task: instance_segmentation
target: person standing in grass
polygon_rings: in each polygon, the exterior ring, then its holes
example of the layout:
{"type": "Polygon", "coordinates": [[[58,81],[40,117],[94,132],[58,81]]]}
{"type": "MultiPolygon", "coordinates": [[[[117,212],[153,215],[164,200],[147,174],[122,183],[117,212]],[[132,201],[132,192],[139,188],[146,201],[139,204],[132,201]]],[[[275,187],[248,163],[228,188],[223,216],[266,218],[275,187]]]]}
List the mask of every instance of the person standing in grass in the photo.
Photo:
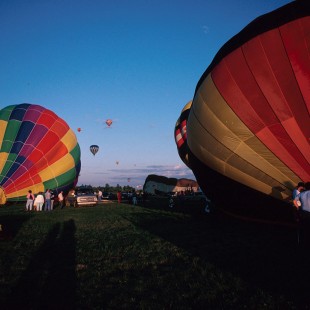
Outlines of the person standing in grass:
{"type": "Polygon", "coordinates": [[[294,200],[294,204],[296,208],[302,211],[306,211],[306,212],[310,213],[310,182],[306,182],[304,186],[304,188],[305,190],[296,195],[295,199],[294,200]]]}
{"type": "Polygon", "coordinates": [[[121,192],[119,191],[118,190],[117,195],[118,203],[121,203],[121,192]]]}
{"type": "Polygon", "coordinates": [[[62,208],[63,210],[64,204],[64,198],[63,191],[60,191],[58,195],[59,206],[61,210],[62,208]]]}
{"type": "Polygon", "coordinates": [[[55,196],[53,191],[51,191],[51,210],[53,210],[54,202],[54,200],[55,196]]]}
{"type": "Polygon", "coordinates": [[[137,195],[135,191],[134,191],[132,195],[132,201],[133,205],[137,205],[137,195]]]}
{"type": "Polygon", "coordinates": [[[64,200],[63,191],[61,191],[58,195],[59,205],[60,209],[63,209],[64,205],[64,200]]]}
{"type": "Polygon", "coordinates": [[[295,200],[296,196],[301,193],[304,189],[304,185],[305,186],[304,182],[299,182],[293,191],[292,196],[293,200],[295,200]]]}
{"type": "Polygon", "coordinates": [[[45,193],[45,211],[50,211],[51,209],[51,194],[50,189],[47,189],[45,193]]]}
{"type": "Polygon", "coordinates": [[[39,192],[35,199],[34,205],[35,203],[37,210],[38,211],[42,211],[43,203],[44,205],[44,197],[42,192],[39,192]]]}
{"type": "Polygon", "coordinates": [[[34,199],[34,195],[33,195],[31,190],[29,190],[27,195],[26,210],[27,211],[32,211],[32,209],[34,201],[35,197],[34,199]]]}
{"type": "Polygon", "coordinates": [[[99,188],[98,193],[98,201],[100,202],[102,199],[102,192],[99,188]]]}
{"type": "Polygon", "coordinates": [[[310,182],[306,182],[304,185],[304,190],[298,194],[295,198],[293,202],[298,211],[299,215],[299,233],[300,237],[305,240],[303,240],[305,244],[309,244],[308,238],[310,238],[310,182]]]}

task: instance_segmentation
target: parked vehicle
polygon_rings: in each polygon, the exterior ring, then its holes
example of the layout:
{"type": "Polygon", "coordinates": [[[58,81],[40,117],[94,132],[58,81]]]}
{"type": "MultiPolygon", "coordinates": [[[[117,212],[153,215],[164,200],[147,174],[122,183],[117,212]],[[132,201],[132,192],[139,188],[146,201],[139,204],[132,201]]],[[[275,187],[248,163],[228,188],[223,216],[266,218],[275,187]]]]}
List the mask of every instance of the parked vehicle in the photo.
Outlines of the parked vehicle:
{"type": "Polygon", "coordinates": [[[103,192],[102,197],[103,200],[111,200],[116,199],[116,195],[112,193],[108,192],[103,192]]]}
{"type": "Polygon", "coordinates": [[[92,188],[88,187],[78,188],[77,191],[70,191],[66,199],[66,205],[69,206],[77,207],[82,206],[94,206],[97,204],[98,200],[97,196],[94,192],[92,188]]]}

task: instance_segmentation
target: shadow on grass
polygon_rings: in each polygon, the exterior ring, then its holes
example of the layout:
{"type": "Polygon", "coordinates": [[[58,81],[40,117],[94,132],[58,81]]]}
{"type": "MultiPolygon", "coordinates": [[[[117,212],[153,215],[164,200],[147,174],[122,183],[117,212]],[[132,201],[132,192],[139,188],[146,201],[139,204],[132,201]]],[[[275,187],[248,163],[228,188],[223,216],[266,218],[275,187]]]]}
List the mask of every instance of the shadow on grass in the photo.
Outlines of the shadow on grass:
{"type": "Polygon", "coordinates": [[[137,225],[185,250],[194,257],[199,257],[207,263],[211,263],[218,269],[233,275],[243,280],[247,288],[247,299],[255,292],[262,290],[274,296],[283,296],[297,307],[305,310],[310,303],[310,298],[307,290],[303,289],[304,285],[310,281],[310,266],[309,262],[310,252],[310,244],[305,240],[299,245],[297,241],[297,230],[292,227],[249,222],[231,218],[218,213],[212,215],[190,216],[182,220],[172,217],[164,217],[150,211],[150,214],[139,214],[137,218],[131,218],[137,225]]]}
{"type": "Polygon", "coordinates": [[[54,225],[48,234],[44,242],[30,261],[28,268],[24,271],[16,287],[13,287],[11,294],[7,301],[7,308],[12,309],[75,309],[75,303],[76,284],[75,263],[75,232],[76,228],[73,219],[63,223],[62,228],[59,223],[54,225]]]}
{"type": "Polygon", "coordinates": [[[13,239],[17,234],[19,230],[23,225],[24,223],[30,219],[33,215],[31,214],[11,215],[12,214],[8,215],[1,215],[0,218],[0,223],[1,227],[0,232],[0,241],[5,241],[13,239]]]}

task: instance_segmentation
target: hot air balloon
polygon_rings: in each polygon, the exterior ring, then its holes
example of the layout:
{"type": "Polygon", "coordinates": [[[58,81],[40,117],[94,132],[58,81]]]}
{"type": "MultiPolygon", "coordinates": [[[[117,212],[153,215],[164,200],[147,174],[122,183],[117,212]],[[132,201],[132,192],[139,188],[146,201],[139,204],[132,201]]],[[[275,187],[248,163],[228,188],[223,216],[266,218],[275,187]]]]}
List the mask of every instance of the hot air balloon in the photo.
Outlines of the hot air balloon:
{"type": "Polygon", "coordinates": [[[90,148],[91,153],[95,156],[99,149],[99,146],[97,145],[91,145],[90,148]]]}
{"type": "Polygon", "coordinates": [[[106,121],[106,125],[109,127],[112,125],[113,121],[111,119],[107,119],[106,121]]]}
{"type": "Polygon", "coordinates": [[[116,165],[120,164],[119,163],[119,161],[116,161],[116,165]]]}
{"type": "Polygon", "coordinates": [[[77,131],[80,132],[81,132],[81,128],[77,128],[77,131]]]}
{"type": "Polygon", "coordinates": [[[284,6],[257,18],[224,45],[217,54],[198,82],[191,106],[186,105],[175,127],[175,138],[181,159],[193,171],[200,186],[208,197],[220,205],[253,206],[261,207],[275,205],[287,206],[294,187],[298,182],[310,180],[310,146],[309,142],[310,132],[310,92],[309,88],[310,72],[309,48],[310,44],[310,3],[306,1],[294,1],[284,6]],[[182,134],[182,126],[186,124],[186,135],[182,134]]]}
{"type": "Polygon", "coordinates": [[[186,131],[187,129],[186,125],[188,116],[192,105],[192,101],[189,101],[185,106],[181,112],[181,114],[175,126],[175,142],[176,142],[179,155],[184,163],[188,166],[191,164],[188,162],[187,135],[186,131]]]}
{"type": "Polygon", "coordinates": [[[0,110],[0,203],[3,204],[7,201],[14,201],[25,200],[28,190],[32,190],[33,194],[46,191],[46,189],[52,189],[57,192],[61,190],[65,192],[76,185],[81,166],[80,159],[80,148],[73,130],[70,129],[66,122],[50,110],[38,105],[23,103],[25,104],[14,105],[8,106],[0,110]]]}

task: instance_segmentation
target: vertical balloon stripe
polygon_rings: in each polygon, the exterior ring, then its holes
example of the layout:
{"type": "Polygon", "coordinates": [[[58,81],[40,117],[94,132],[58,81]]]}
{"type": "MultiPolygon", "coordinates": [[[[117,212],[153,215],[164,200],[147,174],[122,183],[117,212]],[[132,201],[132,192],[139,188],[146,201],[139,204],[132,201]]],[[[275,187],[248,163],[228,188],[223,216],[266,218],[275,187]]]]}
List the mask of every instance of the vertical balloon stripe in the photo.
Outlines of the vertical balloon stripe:
{"type": "MultiPolygon", "coordinates": [[[[48,131],[48,130],[49,129],[44,126],[40,125],[36,125],[33,129],[30,135],[26,141],[26,143],[20,153],[20,155],[27,157],[32,153],[30,153],[33,149],[33,148],[37,146],[48,131]],[[28,147],[31,146],[31,148],[28,147]]],[[[31,156],[29,159],[31,160],[31,156]]]]}
{"type": "Polygon", "coordinates": [[[8,179],[8,177],[6,176],[9,170],[15,161],[15,160],[17,156],[16,154],[9,154],[6,162],[1,172],[0,177],[0,185],[2,186],[8,179]]]}
{"type": "Polygon", "coordinates": [[[54,178],[62,174],[66,171],[70,169],[75,166],[74,163],[72,156],[69,154],[67,154],[64,156],[59,160],[51,165],[48,166],[44,169],[39,172],[39,174],[43,182],[52,178],[54,178]]]}
{"type": "Polygon", "coordinates": [[[34,104],[30,104],[28,108],[29,111],[37,111],[41,113],[44,113],[44,111],[48,111],[47,109],[39,105],[34,104]]]}
{"type": "Polygon", "coordinates": [[[60,139],[66,134],[69,128],[61,119],[57,119],[57,121],[51,126],[50,131],[54,132],[59,138],[60,139]]]}
{"type": "Polygon", "coordinates": [[[41,111],[34,109],[33,109],[30,107],[29,107],[24,116],[23,120],[25,121],[29,121],[36,124],[41,115],[41,111]]]}
{"type": "MultiPolygon", "coordinates": [[[[300,109],[294,110],[293,112],[303,119],[308,116],[305,112],[306,108],[309,116],[310,110],[310,92],[309,85],[308,81],[310,80],[310,68],[309,49],[310,39],[309,34],[310,24],[310,20],[309,16],[297,20],[299,21],[288,24],[281,27],[281,35],[283,39],[287,53],[289,56],[291,63],[296,79],[301,91],[302,96],[305,100],[302,107],[300,104],[300,109]],[[300,40],[301,36],[305,40],[300,40]]],[[[306,134],[309,136],[309,127],[304,128],[308,130],[306,134]]]]}
{"type": "Polygon", "coordinates": [[[51,165],[59,160],[68,153],[67,146],[65,145],[60,141],[58,141],[45,155],[44,157],[48,164],[49,165],[51,165]]]}
{"type": "Polygon", "coordinates": [[[35,169],[39,169],[40,167],[40,165],[38,165],[39,161],[43,159],[44,161],[43,154],[43,153],[36,148],[35,148],[32,153],[28,156],[28,159],[29,161],[34,163],[35,165],[35,169]]]}
{"type": "MultiPolygon", "coordinates": [[[[20,156],[24,158],[28,158],[28,156],[32,153],[35,148],[36,147],[32,144],[24,144],[19,154],[20,156]]],[[[26,160],[30,162],[32,161],[28,160],[26,160]]],[[[27,167],[30,168],[30,167],[31,166],[27,167]]]]}
{"type": "MultiPolygon", "coordinates": [[[[215,83],[225,100],[250,130],[258,136],[265,145],[303,179],[305,176],[305,171],[309,171],[310,167],[302,154],[283,126],[280,122],[279,117],[286,117],[290,116],[290,112],[283,97],[283,93],[279,87],[279,80],[276,82],[273,72],[271,72],[272,61],[270,59],[266,60],[267,53],[263,50],[260,54],[260,48],[262,41],[260,40],[259,44],[254,48],[252,53],[245,51],[242,54],[239,49],[227,56],[224,61],[217,66],[212,73],[212,77],[215,83]],[[266,99],[272,95],[278,99],[277,106],[281,103],[281,107],[276,109],[280,111],[278,117],[266,99]],[[266,69],[261,72],[262,67],[266,69]],[[254,50],[256,58],[253,56],[254,50]],[[258,78],[255,81],[254,76],[258,78]],[[259,64],[255,65],[258,60],[259,64]],[[272,90],[268,89],[273,86],[272,90]],[[247,57],[246,62],[244,57],[247,57]]],[[[297,86],[296,82],[292,76],[292,72],[290,64],[286,58],[282,58],[281,65],[282,71],[287,78],[288,84],[297,86]]],[[[258,38],[254,38],[247,46],[246,49],[258,38]]]]}
{"type": "Polygon", "coordinates": [[[9,194],[13,193],[20,190],[21,189],[23,189],[24,192],[27,192],[30,188],[34,193],[38,193],[33,188],[39,185],[40,187],[42,183],[43,185],[41,178],[37,175],[30,175],[29,173],[29,178],[26,179],[26,176],[24,179],[18,180],[18,182],[11,183],[10,185],[6,186],[6,193],[9,194]]]}
{"type": "Polygon", "coordinates": [[[52,131],[48,130],[46,134],[42,139],[38,145],[37,148],[42,154],[44,156],[48,153],[51,148],[52,148],[58,143],[59,139],[56,134],[52,131]]]}
{"type": "Polygon", "coordinates": [[[48,128],[49,128],[55,123],[58,118],[53,112],[46,110],[45,111],[44,110],[37,121],[37,124],[42,125],[43,125],[48,128]]]}
{"type": "MultiPolygon", "coordinates": [[[[301,94],[299,86],[296,81],[295,74],[292,70],[292,64],[287,52],[283,47],[283,39],[288,28],[294,27],[295,23],[290,24],[280,28],[281,36],[276,32],[268,32],[261,36],[261,41],[253,40],[243,48],[245,56],[252,72],[253,72],[260,87],[270,106],[275,113],[283,129],[283,134],[287,133],[293,142],[304,155],[310,154],[310,147],[308,143],[305,144],[305,137],[310,135],[310,128],[307,124],[309,121],[309,115],[305,105],[304,99],[301,94]],[[268,71],[271,67],[271,71],[268,77],[265,76],[268,71]],[[258,53],[261,46],[263,47],[263,51],[258,53]],[[298,125],[295,121],[296,117],[299,120],[298,125]],[[252,50],[246,47],[253,45],[252,50]],[[278,51],[276,56],[274,50],[278,51]],[[274,80],[274,84],[270,82],[274,80]],[[263,56],[259,57],[260,53],[263,56]]],[[[304,46],[301,50],[306,51],[308,47],[304,46]]],[[[298,32],[294,35],[298,37],[298,32]]],[[[270,126],[274,125],[273,121],[270,126]]],[[[292,57],[295,58],[294,54],[292,57]]]]}
{"type": "Polygon", "coordinates": [[[70,180],[74,179],[76,175],[76,171],[75,168],[71,168],[73,169],[70,169],[64,173],[58,176],[56,179],[57,184],[60,184],[67,185],[71,183],[70,180]]]}
{"type": "Polygon", "coordinates": [[[35,194],[37,194],[40,192],[44,192],[45,190],[43,183],[37,183],[31,186],[27,186],[22,188],[16,188],[16,190],[7,194],[8,201],[9,200],[13,200],[15,201],[19,199],[21,200],[25,200],[25,198],[29,189],[35,194]]]}
{"type": "Polygon", "coordinates": [[[182,137],[186,140],[187,137],[186,132],[186,120],[183,120],[180,125],[182,137]]]}
{"type": "Polygon", "coordinates": [[[59,187],[59,184],[62,184],[58,182],[57,179],[58,178],[52,178],[54,179],[50,179],[44,182],[43,183],[43,184],[45,188],[49,188],[51,189],[59,187]]]}
{"type": "Polygon", "coordinates": [[[7,125],[8,124],[7,121],[0,120],[0,151],[2,148],[2,144],[4,137],[7,125]]]}
{"type": "Polygon", "coordinates": [[[13,109],[9,119],[10,121],[12,120],[16,120],[21,122],[22,121],[24,116],[26,112],[27,106],[23,105],[18,105],[20,106],[17,106],[13,109]]]}
{"type": "Polygon", "coordinates": [[[10,173],[15,164],[16,165],[15,168],[16,169],[11,176],[8,173],[7,175],[12,181],[16,182],[25,181],[24,177],[22,176],[26,175],[28,179],[29,175],[28,170],[24,165],[18,165],[15,163],[14,163],[10,170],[10,173]]]}
{"type": "MultiPolygon", "coordinates": [[[[9,154],[8,153],[0,152],[0,175],[1,175],[4,173],[2,172],[5,164],[6,164],[8,157],[9,154]]],[[[1,181],[1,177],[0,179],[1,181]]]]}
{"type": "Polygon", "coordinates": [[[7,106],[7,107],[1,110],[0,111],[0,120],[3,120],[8,121],[10,118],[10,114],[11,116],[12,111],[15,107],[15,105],[10,105],[12,106],[7,106]]]}
{"type": "MultiPolygon", "coordinates": [[[[245,173],[246,166],[256,179],[264,173],[265,175],[261,180],[266,182],[273,179],[285,186],[291,185],[292,189],[295,183],[299,179],[282,162],[263,145],[230,108],[222,97],[213,83],[209,75],[201,86],[201,90],[195,98],[195,104],[192,109],[187,123],[192,133],[188,138],[188,143],[189,147],[202,162],[206,163],[205,156],[208,156],[213,168],[219,172],[228,175],[228,165],[232,165],[232,158],[237,155],[245,161],[237,168],[245,173]],[[195,146],[198,140],[199,144],[195,146]],[[215,165],[219,162],[219,166],[215,165]]],[[[231,178],[238,180],[236,176],[230,175],[231,178]]]]}
{"type": "Polygon", "coordinates": [[[31,132],[34,126],[34,124],[30,122],[26,121],[27,122],[22,122],[17,135],[16,137],[13,145],[11,151],[13,153],[19,154],[19,153],[27,139],[31,132]]]}
{"type": "Polygon", "coordinates": [[[69,152],[74,148],[77,143],[77,141],[76,137],[74,133],[70,128],[66,133],[61,139],[62,143],[67,146],[68,152],[69,152]]]}
{"type": "Polygon", "coordinates": [[[70,151],[70,153],[74,160],[75,166],[79,164],[80,162],[80,157],[81,153],[80,149],[79,144],[76,144],[74,148],[70,151]]]}
{"type": "Polygon", "coordinates": [[[178,148],[179,148],[184,144],[184,140],[183,140],[179,127],[175,132],[175,138],[178,148]]]}
{"type": "MultiPolygon", "coordinates": [[[[22,172],[19,172],[19,168],[16,172],[17,173],[13,175],[14,178],[14,182],[17,184],[27,183],[28,179],[30,183],[30,185],[35,184],[35,182],[41,182],[41,179],[36,179],[37,175],[37,171],[35,169],[30,172],[29,168],[27,168],[27,165],[23,165],[22,172]]],[[[11,186],[7,184],[5,184],[6,191],[11,191],[11,186]]],[[[31,163],[31,167],[33,164],[34,163],[31,163]]],[[[28,161],[26,160],[25,162],[27,163],[28,161]]],[[[13,178],[11,178],[12,179],[13,181],[13,178]]]]}
{"type": "Polygon", "coordinates": [[[10,121],[7,126],[6,129],[2,144],[1,151],[10,153],[13,144],[17,135],[19,129],[21,124],[21,122],[15,121],[10,121]]]}
{"type": "Polygon", "coordinates": [[[14,181],[16,177],[18,177],[24,173],[26,171],[27,171],[21,164],[15,161],[5,175],[9,178],[14,181]]]}

